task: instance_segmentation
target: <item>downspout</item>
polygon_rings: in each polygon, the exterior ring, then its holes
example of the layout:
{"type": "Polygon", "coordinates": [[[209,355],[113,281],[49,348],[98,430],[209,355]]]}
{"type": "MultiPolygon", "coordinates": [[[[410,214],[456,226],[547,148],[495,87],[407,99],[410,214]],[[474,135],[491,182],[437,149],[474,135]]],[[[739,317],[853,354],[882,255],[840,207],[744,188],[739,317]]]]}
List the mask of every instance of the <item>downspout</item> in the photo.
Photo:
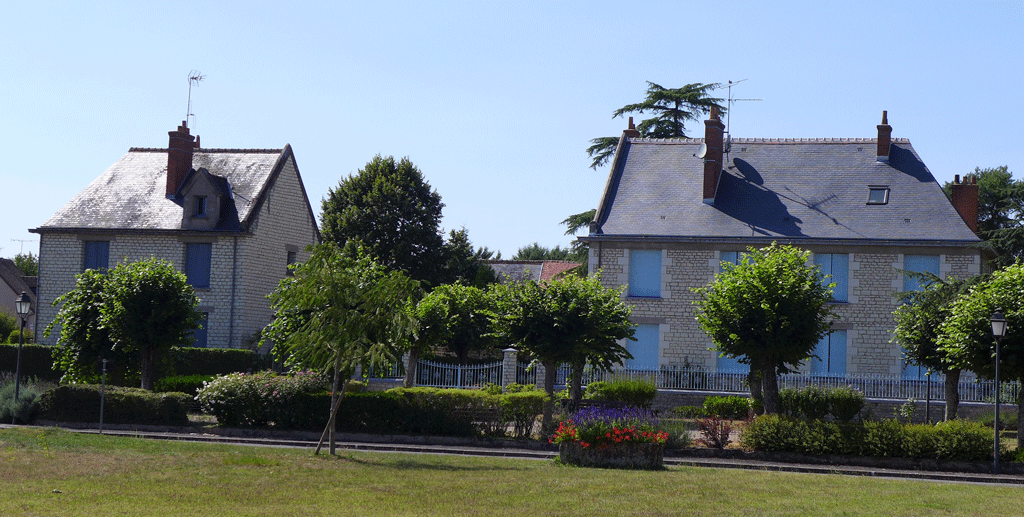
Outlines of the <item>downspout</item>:
{"type": "Polygon", "coordinates": [[[234,333],[235,319],[236,299],[237,270],[238,266],[237,257],[237,251],[238,237],[237,235],[233,237],[233,249],[231,299],[230,307],[229,334],[229,348],[234,348],[234,333]]]}

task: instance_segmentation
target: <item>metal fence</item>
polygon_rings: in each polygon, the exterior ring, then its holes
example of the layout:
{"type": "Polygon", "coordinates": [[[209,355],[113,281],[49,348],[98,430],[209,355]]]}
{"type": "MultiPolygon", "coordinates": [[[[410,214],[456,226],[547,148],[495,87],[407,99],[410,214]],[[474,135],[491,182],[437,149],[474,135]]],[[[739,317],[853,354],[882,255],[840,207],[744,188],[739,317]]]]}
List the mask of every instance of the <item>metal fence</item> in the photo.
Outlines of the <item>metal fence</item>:
{"type": "Polygon", "coordinates": [[[441,387],[480,387],[488,383],[501,384],[502,378],[502,362],[498,362],[480,365],[471,365],[465,366],[435,362],[421,359],[417,364],[415,382],[418,386],[441,387]]]}

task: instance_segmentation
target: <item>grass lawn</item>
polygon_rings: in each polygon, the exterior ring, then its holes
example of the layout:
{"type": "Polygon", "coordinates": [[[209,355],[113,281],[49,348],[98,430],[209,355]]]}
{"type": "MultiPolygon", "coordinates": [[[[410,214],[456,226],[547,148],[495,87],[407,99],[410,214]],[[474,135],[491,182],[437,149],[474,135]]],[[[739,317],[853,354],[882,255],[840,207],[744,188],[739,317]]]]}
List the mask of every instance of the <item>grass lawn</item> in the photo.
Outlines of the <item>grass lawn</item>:
{"type": "Polygon", "coordinates": [[[549,461],[404,454],[344,452],[340,457],[315,456],[303,450],[183,443],[77,434],[58,430],[0,429],[0,515],[90,515],[223,516],[272,515],[514,515],[518,516],[583,515],[1020,515],[1023,489],[902,480],[696,468],[674,468],[653,472],[621,471],[564,467],[549,461]]]}

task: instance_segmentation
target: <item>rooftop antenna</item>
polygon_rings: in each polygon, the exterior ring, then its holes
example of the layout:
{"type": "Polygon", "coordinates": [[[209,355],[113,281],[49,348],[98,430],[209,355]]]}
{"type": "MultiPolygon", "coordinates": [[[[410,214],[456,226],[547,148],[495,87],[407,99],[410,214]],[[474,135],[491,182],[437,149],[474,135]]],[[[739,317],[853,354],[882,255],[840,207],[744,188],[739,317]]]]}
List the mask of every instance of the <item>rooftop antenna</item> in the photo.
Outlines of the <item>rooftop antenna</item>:
{"type": "Polygon", "coordinates": [[[187,126],[188,117],[192,117],[194,121],[194,115],[191,111],[191,93],[192,85],[194,84],[198,85],[199,82],[205,79],[205,75],[201,75],[201,72],[196,70],[191,70],[188,77],[189,82],[188,103],[187,107],[186,122],[186,128],[187,126]]]}
{"type": "Polygon", "coordinates": [[[726,136],[724,150],[727,155],[731,148],[731,136],[730,129],[732,106],[736,101],[763,101],[763,99],[739,99],[733,98],[731,91],[732,87],[735,85],[748,80],[749,79],[744,79],[736,81],[729,80],[727,84],[728,91],[726,128],[725,132],[726,136]]]}
{"type": "Polygon", "coordinates": [[[23,254],[23,247],[25,242],[35,242],[35,240],[19,239],[12,239],[12,242],[20,242],[21,244],[21,250],[18,254],[23,254]]]}

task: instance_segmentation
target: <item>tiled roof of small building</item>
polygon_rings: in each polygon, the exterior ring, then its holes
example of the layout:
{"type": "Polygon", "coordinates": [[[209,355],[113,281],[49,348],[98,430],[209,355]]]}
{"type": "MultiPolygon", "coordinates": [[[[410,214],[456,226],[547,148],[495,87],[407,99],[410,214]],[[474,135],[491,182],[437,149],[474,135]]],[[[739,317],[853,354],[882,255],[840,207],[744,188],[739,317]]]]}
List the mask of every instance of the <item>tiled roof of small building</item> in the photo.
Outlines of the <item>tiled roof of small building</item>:
{"type": "MultiPolygon", "coordinates": [[[[79,193],[40,227],[38,231],[58,231],[67,229],[124,230],[132,231],[181,230],[182,207],[166,197],[167,149],[153,148],[131,148],[127,153],[79,193]]],[[[197,170],[203,168],[228,181],[243,231],[260,203],[261,196],[291,154],[290,145],[282,149],[195,149],[192,160],[192,167],[197,170]]]]}
{"type": "Polygon", "coordinates": [[[490,260],[486,263],[494,270],[499,281],[503,283],[525,281],[529,280],[540,281],[553,279],[564,273],[581,265],[577,262],[546,260],[490,260]]]}
{"type": "Polygon", "coordinates": [[[908,140],[893,138],[888,163],[876,160],[876,139],[733,139],[713,205],[703,203],[704,160],[695,156],[703,139],[653,139],[628,137],[616,157],[596,219],[597,231],[582,240],[629,239],[695,239],[744,240],[752,238],[794,240],[904,241],[974,243],[980,241],[960,217],[908,140]],[[887,204],[867,204],[871,186],[889,188],[887,204]]]}

